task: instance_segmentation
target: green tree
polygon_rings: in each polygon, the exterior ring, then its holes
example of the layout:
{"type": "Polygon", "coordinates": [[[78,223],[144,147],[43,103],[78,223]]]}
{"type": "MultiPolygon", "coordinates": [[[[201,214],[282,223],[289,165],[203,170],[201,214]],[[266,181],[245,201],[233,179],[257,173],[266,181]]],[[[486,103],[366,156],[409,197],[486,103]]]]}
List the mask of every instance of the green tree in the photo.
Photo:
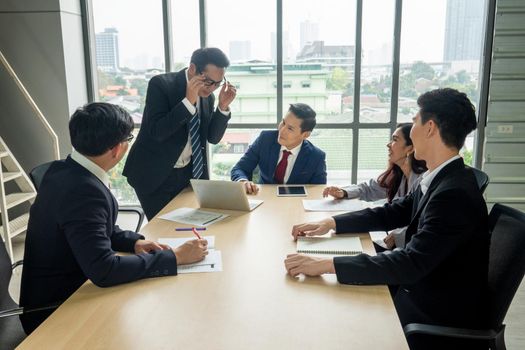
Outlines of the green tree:
{"type": "Polygon", "coordinates": [[[137,89],[139,97],[140,96],[145,96],[147,91],[147,83],[145,80],[139,79],[133,79],[131,83],[131,88],[133,88],[137,89]]]}
{"type": "Polygon", "coordinates": [[[424,62],[420,61],[416,61],[411,67],[410,71],[412,71],[410,73],[413,77],[414,81],[420,78],[428,79],[429,80],[433,80],[435,76],[435,72],[433,68],[428,64],[424,62]]]}
{"type": "Polygon", "coordinates": [[[335,67],[332,72],[330,79],[327,82],[327,88],[330,90],[346,90],[348,85],[348,73],[343,68],[339,67],[335,67]]]}
{"type": "Polygon", "coordinates": [[[115,85],[118,85],[127,86],[126,80],[122,77],[117,75],[116,77],[115,75],[115,85]]]}

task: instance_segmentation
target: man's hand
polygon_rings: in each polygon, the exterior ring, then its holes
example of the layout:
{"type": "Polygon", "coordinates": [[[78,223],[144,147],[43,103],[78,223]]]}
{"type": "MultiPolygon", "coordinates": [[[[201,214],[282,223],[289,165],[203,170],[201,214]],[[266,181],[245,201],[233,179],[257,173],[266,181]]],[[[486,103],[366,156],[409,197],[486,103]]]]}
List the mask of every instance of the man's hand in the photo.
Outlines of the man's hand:
{"type": "Polygon", "coordinates": [[[251,181],[245,180],[240,180],[240,182],[243,182],[247,194],[257,194],[259,190],[259,188],[256,184],[251,181]]]}
{"type": "Polygon", "coordinates": [[[313,257],[301,254],[289,254],[284,262],[287,271],[293,278],[300,274],[304,274],[308,276],[317,276],[321,275],[325,273],[335,273],[335,268],[333,263],[333,259],[321,258],[313,257]]]}
{"type": "Polygon", "coordinates": [[[389,233],[383,240],[386,245],[388,249],[392,250],[395,246],[395,238],[393,233],[389,233]]]}
{"type": "Polygon", "coordinates": [[[208,253],[207,247],[208,243],[205,239],[194,239],[186,242],[180,246],[173,249],[177,261],[177,265],[181,265],[188,264],[196,262],[203,260],[208,253]]]}
{"type": "Polygon", "coordinates": [[[333,186],[329,186],[331,187],[326,187],[323,191],[323,197],[328,197],[326,196],[330,195],[336,199],[340,199],[344,198],[344,192],[341,188],[333,186]]]}
{"type": "Polygon", "coordinates": [[[201,75],[196,75],[188,81],[186,89],[186,96],[185,96],[191,104],[195,105],[197,101],[199,90],[204,87],[205,76],[201,75]]]}
{"type": "Polygon", "coordinates": [[[222,87],[219,94],[219,101],[218,105],[220,110],[225,111],[229,111],[229,106],[231,102],[235,99],[236,95],[236,90],[235,86],[234,86],[228,82],[226,82],[222,87]]]}
{"type": "Polygon", "coordinates": [[[139,239],[140,240],[137,240],[134,246],[134,250],[136,254],[148,253],[159,250],[166,250],[171,248],[167,245],[147,240],[143,240],[139,239]]]}
{"type": "Polygon", "coordinates": [[[331,229],[335,229],[336,227],[335,220],[331,217],[330,217],[317,222],[294,225],[292,229],[292,235],[296,241],[299,236],[313,236],[322,235],[326,233],[331,229]]]}

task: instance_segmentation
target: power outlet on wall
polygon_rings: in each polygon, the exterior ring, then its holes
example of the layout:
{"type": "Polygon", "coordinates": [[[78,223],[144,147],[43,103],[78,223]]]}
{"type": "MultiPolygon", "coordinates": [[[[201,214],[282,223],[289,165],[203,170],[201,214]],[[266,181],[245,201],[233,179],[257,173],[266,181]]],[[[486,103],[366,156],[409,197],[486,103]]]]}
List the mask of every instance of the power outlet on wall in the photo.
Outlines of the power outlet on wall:
{"type": "Polygon", "coordinates": [[[513,125],[498,125],[497,131],[501,134],[512,134],[513,132],[513,125]]]}

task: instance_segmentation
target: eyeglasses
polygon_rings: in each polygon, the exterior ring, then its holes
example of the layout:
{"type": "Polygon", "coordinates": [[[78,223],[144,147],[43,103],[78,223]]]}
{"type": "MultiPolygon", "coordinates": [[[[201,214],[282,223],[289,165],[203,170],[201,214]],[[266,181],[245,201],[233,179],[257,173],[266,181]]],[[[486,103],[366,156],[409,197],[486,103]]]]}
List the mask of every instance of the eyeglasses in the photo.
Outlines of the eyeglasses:
{"type": "Polygon", "coordinates": [[[134,138],[134,134],[130,134],[129,136],[125,138],[122,142],[126,142],[130,143],[134,138]]]}
{"type": "Polygon", "coordinates": [[[215,88],[217,88],[225,84],[227,81],[225,77],[220,81],[215,81],[211,79],[206,76],[204,76],[205,78],[204,85],[207,87],[215,86],[215,88]]]}

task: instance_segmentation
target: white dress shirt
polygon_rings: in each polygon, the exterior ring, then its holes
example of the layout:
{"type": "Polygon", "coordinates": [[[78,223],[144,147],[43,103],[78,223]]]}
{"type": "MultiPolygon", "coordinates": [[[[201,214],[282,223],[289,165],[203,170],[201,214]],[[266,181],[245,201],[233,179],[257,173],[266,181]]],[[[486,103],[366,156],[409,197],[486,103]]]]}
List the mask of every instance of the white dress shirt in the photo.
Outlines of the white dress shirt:
{"type": "MultiPolygon", "coordinates": [[[[191,145],[191,137],[189,127],[188,130],[188,138],[187,142],[176,163],[174,167],[177,168],[182,168],[188,165],[191,161],[192,152],[191,145]]],[[[197,113],[197,109],[186,97],[181,101],[186,107],[191,114],[194,115],[197,113]]],[[[188,68],[185,71],[186,82],[189,83],[188,72],[188,68]]],[[[220,112],[226,116],[228,116],[229,112],[222,111],[220,108],[218,108],[220,112]]],[[[200,107],[200,96],[197,97],[196,105],[200,107]]]]}
{"type": "Polygon", "coordinates": [[[444,162],[431,172],[427,171],[426,172],[422,174],[422,179],[420,183],[422,194],[425,195],[429,188],[432,182],[432,181],[439,172],[447,165],[455,160],[461,158],[459,157],[461,156],[457,155],[444,162]]]}
{"type": "Polygon", "coordinates": [[[295,162],[300,151],[302,146],[302,141],[299,145],[294,148],[290,150],[285,147],[286,146],[281,146],[279,159],[278,159],[277,163],[278,165],[282,158],[284,153],[283,151],[286,150],[292,153],[287,157],[287,167],[285,173],[284,180],[284,184],[286,184],[287,183],[294,166],[295,162]]]}
{"type": "Polygon", "coordinates": [[[86,157],[75,150],[71,154],[71,158],[98,178],[105,186],[109,188],[109,176],[103,169],[86,157]]]}

